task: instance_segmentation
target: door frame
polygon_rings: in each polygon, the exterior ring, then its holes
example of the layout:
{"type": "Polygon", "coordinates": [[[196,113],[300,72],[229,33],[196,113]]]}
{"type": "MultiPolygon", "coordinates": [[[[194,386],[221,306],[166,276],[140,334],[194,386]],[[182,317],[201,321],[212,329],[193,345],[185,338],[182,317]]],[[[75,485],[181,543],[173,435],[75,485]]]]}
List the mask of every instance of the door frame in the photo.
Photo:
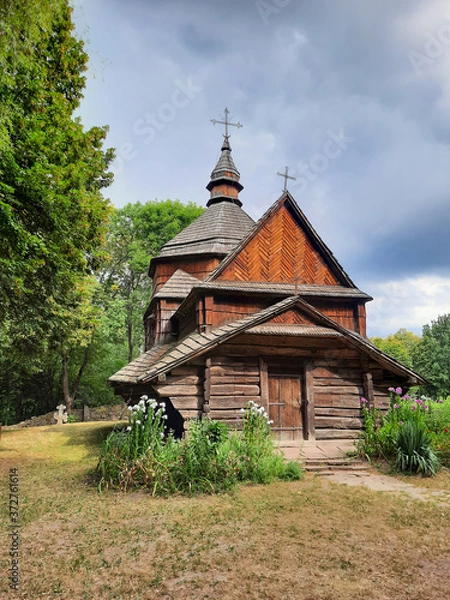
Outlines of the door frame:
{"type": "MultiPolygon", "coordinates": [[[[303,437],[304,440],[315,440],[315,419],[313,373],[313,363],[309,360],[296,360],[290,373],[285,373],[295,377],[299,376],[300,381],[302,401],[303,437]]],[[[285,366],[288,359],[293,359],[290,357],[281,357],[259,356],[260,376],[261,398],[265,411],[269,411],[269,371],[270,367],[285,366]]]]}

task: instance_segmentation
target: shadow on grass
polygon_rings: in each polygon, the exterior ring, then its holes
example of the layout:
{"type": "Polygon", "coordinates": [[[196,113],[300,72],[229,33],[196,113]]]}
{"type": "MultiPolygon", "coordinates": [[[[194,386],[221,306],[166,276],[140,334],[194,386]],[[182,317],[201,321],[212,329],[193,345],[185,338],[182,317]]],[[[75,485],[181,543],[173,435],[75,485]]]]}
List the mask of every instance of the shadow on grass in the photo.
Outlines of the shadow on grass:
{"type": "Polygon", "coordinates": [[[64,434],[67,439],[64,445],[71,446],[84,446],[88,451],[89,456],[95,455],[99,455],[101,446],[111,432],[116,429],[122,428],[125,425],[118,423],[110,423],[90,427],[86,427],[74,425],[68,425],[64,426],[64,434]]]}

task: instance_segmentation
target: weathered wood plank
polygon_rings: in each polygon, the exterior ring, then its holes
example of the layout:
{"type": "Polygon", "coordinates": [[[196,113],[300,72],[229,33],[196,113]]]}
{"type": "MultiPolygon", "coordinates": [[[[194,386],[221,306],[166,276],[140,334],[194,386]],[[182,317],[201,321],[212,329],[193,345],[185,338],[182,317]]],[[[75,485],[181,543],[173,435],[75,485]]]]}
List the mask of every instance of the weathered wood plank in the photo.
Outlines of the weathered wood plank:
{"type": "Polygon", "coordinates": [[[357,418],[361,418],[361,412],[360,408],[356,407],[347,408],[335,407],[319,407],[315,406],[315,416],[335,416],[351,418],[353,417],[357,418]]]}
{"type": "Polygon", "coordinates": [[[174,396],[197,396],[203,394],[203,385],[167,385],[164,383],[161,384],[154,384],[154,387],[160,396],[165,396],[169,397],[174,396]]]}
{"type": "Polygon", "coordinates": [[[239,385],[244,384],[255,385],[259,385],[260,379],[259,375],[252,376],[242,375],[237,376],[231,374],[231,373],[227,376],[211,376],[211,385],[235,384],[239,385]]]}
{"type": "Polygon", "coordinates": [[[262,404],[261,397],[259,396],[244,396],[212,396],[210,402],[212,406],[220,407],[222,406],[231,408],[235,406],[237,407],[241,406],[245,406],[246,403],[252,401],[260,405],[262,404]]]}
{"type": "Polygon", "coordinates": [[[328,367],[321,366],[321,367],[316,366],[313,370],[313,374],[315,379],[325,378],[336,379],[340,380],[344,378],[348,380],[352,380],[359,381],[360,377],[360,369],[356,369],[343,367],[336,367],[335,369],[328,367]]]}
{"type": "Polygon", "coordinates": [[[317,389],[320,387],[328,387],[326,386],[337,387],[348,386],[352,387],[356,386],[360,386],[361,379],[360,375],[356,378],[347,378],[343,377],[339,378],[322,378],[314,377],[314,384],[317,389]]]}
{"type": "Polygon", "coordinates": [[[258,369],[253,366],[243,367],[236,367],[232,365],[225,366],[211,365],[211,376],[218,377],[227,376],[231,373],[237,377],[256,376],[260,375],[258,369]]]}
{"type": "Polygon", "coordinates": [[[328,417],[316,416],[315,421],[316,429],[320,428],[335,429],[361,429],[363,425],[363,421],[362,418],[347,418],[332,416],[328,417]]]}
{"type": "Polygon", "coordinates": [[[334,407],[351,408],[355,408],[360,407],[360,395],[348,396],[344,396],[325,394],[320,394],[315,391],[315,407],[334,407]]]}
{"type": "Polygon", "coordinates": [[[198,410],[201,408],[202,400],[203,400],[201,396],[169,396],[172,403],[177,410],[183,410],[187,409],[192,410],[198,410]]]}
{"type": "Polygon", "coordinates": [[[249,385],[241,384],[237,385],[231,384],[219,385],[215,385],[211,384],[211,388],[210,392],[212,397],[217,395],[222,396],[230,395],[231,396],[254,396],[260,394],[260,389],[258,385],[249,385]]]}
{"type": "Polygon", "coordinates": [[[212,368],[219,366],[231,366],[237,368],[242,368],[245,373],[246,369],[253,366],[255,371],[258,367],[258,358],[246,358],[246,360],[240,360],[231,358],[227,356],[219,355],[221,356],[215,356],[212,362],[212,368]]]}
{"type": "Polygon", "coordinates": [[[314,381],[314,385],[315,393],[323,395],[325,394],[330,395],[340,395],[344,396],[353,395],[358,395],[360,398],[363,394],[363,390],[362,386],[354,385],[341,386],[335,385],[336,386],[327,385],[319,386],[321,385],[316,385],[316,381],[314,381]]]}
{"type": "Polygon", "coordinates": [[[305,381],[304,386],[305,390],[306,412],[305,418],[306,432],[307,439],[315,440],[315,393],[314,386],[313,365],[313,361],[306,361],[304,367],[305,381]]]}

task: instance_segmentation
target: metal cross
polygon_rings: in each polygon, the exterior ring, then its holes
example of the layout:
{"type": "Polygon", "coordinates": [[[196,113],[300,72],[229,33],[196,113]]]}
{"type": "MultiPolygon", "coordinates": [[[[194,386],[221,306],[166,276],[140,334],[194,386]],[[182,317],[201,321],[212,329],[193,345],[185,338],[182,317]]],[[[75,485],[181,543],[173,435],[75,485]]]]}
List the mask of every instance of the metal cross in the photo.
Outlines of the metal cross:
{"type": "Polygon", "coordinates": [[[243,126],[240,122],[236,123],[232,123],[228,121],[228,118],[229,112],[226,106],[224,112],[225,114],[225,120],[220,120],[212,119],[211,121],[215,126],[216,122],[218,124],[224,124],[225,126],[225,133],[224,137],[227,138],[229,137],[228,128],[230,126],[234,126],[238,128],[244,127],[243,126]]]}
{"type": "Polygon", "coordinates": [[[284,185],[283,192],[287,191],[287,180],[290,179],[296,181],[296,177],[290,176],[288,174],[289,167],[287,165],[285,168],[285,174],[277,172],[277,175],[282,176],[285,180],[284,185]]]}

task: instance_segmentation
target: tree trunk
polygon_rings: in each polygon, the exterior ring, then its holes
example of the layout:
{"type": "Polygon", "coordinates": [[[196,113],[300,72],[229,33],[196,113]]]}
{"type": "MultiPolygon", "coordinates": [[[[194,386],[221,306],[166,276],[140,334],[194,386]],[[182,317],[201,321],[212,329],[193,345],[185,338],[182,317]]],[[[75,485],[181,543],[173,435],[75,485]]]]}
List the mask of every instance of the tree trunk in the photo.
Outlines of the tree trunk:
{"type": "Polygon", "coordinates": [[[83,373],[88,363],[90,350],[92,342],[91,340],[91,344],[86,347],[84,353],[83,360],[76,377],[73,382],[72,389],[70,389],[70,383],[67,351],[64,347],[62,350],[62,355],[63,371],[62,384],[65,404],[68,413],[72,410],[73,402],[76,397],[83,373]]]}
{"type": "Polygon", "coordinates": [[[133,309],[131,308],[128,315],[127,330],[128,352],[128,362],[131,362],[133,358],[133,309]]]}

